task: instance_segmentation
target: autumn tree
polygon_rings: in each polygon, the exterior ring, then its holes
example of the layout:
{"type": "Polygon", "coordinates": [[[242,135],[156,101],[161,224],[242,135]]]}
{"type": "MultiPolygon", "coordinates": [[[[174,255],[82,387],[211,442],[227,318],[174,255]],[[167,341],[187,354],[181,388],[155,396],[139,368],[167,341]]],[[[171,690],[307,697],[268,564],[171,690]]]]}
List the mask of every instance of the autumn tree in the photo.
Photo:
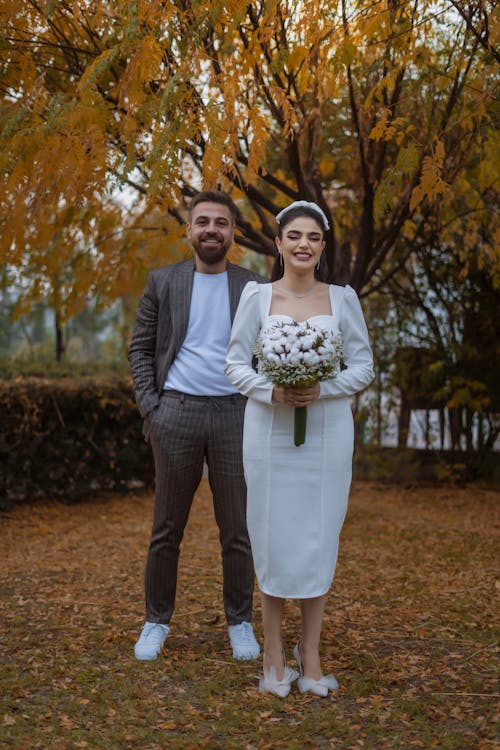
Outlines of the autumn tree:
{"type": "MultiPolygon", "coordinates": [[[[412,274],[391,279],[384,290],[370,297],[369,308],[380,294],[391,301],[392,315],[396,317],[399,333],[397,346],[404,346],[400,363],[390,363],[397,384],[404,387],[423,403],[418,408],[448,410],[452,448],[483,453],[493,450],[500,431],[500,400],[498,395],[497,376],[499,355],[500,325],[497,313],[500,295],[490,268],[485,267],[480,249],[469,253],[467,273],[464,272],[463,257],[458,240],[453,247],[443,247],[438,236],[428,236],[426,245],[419,246],[412,260],[412,274]]],[[[381,335],[382,341],[387,337],[385,330],[381,335]]]]}
{"type": "MultiPolygon", "coordinates": [[[[108,301],[142,284],[139,271],[171,249],[182,255],[181,226],[187,199],[203,186],[220,186],[232,192],[239,206],[238,245],[268,256],[274,254],[275,213],[289,201],[300,198],[317,201],[333,220],[327,247],[331,278],[365,293],[380,288],[404,270],[431,223],[446,224],[450,237],[460,227],[463,268],[487,218],[486,203],[498,187],[498,153],[491,113],[495,87],[499,23],[490,0],[467,2],[440,0],[382,0],[372,3],[344,0],[185,2],[181,0],[71,2],[4,0],[0,3],[3,37],[0,76],[2,104],[0,220],[7,264],[26,286],[19,305],[25,306],[46,291],[61,321],[75,312],[85,295],[97,293],[108,301]]],[[[494,273],[498,270],[494,230],[479,249],[494,273]]]]}

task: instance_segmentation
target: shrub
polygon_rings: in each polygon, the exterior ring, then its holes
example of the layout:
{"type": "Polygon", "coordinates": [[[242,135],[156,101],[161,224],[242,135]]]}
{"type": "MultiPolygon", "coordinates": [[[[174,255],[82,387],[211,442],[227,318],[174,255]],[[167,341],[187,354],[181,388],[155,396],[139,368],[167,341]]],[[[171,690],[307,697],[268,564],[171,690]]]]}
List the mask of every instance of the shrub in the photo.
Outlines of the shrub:
{"type": "Polygon", "coordinates": [[[135,402],[130,378],[117,375],[102,377],[67,377],[63,379],[23,378],[0,382],[0,462],[1,466],[0,489],[4,504],[26,499],[57,498],[70,502],[82,497],[103,490],[128,490],[139,482],[147,486],[154,483],[154,466],[150,446],[143,440],[141,420],[135,402]]]}

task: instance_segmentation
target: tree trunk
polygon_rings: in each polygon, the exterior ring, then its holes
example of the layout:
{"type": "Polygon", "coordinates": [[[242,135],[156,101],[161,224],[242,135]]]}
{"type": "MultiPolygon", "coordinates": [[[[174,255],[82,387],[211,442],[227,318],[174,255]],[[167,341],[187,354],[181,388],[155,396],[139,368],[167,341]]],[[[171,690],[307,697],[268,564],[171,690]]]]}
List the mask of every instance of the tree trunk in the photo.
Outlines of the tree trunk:
{"type": "Polygon", "coordinates": [[[60,362],[65,350],[65,346],[63,338],[63,329],[60,320],[60,316],[57,311],[55,314],[55,350],[56,358],[57,362],[60,362]]]}
{"type": "Polygon", "coordinates": [[[473,411],[470,407],[466,407],[465,411],[466,419],[466,448],[468,452],[472,452],[474,448],[473,443],[473,411]]]}
{"type": "Polygon", "coordinates": [[[376,378],[377,420],[377,444],[380,448],[382,444],[382,434],[383,430],[382,425],[382,397],[381,376],[380,369],[377,367],[376,378]]]}
{"type": "Polygon", "coordinates": [[[408,438],[409,428],[411,413],[411,408],[409,400],[403,391],[401,394],[401,401],[399,418],[398,441],[398,447],[406,447],[408,438]]]}

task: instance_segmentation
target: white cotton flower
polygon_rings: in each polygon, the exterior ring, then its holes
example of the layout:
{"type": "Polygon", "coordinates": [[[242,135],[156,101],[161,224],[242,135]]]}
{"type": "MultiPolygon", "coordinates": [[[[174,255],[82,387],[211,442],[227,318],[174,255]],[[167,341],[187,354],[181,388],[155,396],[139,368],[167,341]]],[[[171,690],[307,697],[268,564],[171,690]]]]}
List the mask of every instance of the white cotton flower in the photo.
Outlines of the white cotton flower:
{"type": "Polygon", "coordinates": [[[272,363],[277,365],[280,364],[280,357],[276,354],[272,352],[270,352],[267,357],[268,361],[272,363]]]}
{"type": "Polygon", "coordinates": [[[308,336],[304,337],[302,341],[302,346],[304,350],[308,350],[312,348],[314,344],[315,338],[316,337],[312,336],[308,335],[308,336]]]}
{"type": "Polygon", "coordinates": [[[330,331],[317,328],[308,322],[299,323],[293,321],[275,323],[262,332],[255,343],[254,350],[259,359],[259,369],[272,383],[290,386],[299,386],[335,376],[342,358],[342,339],[340,335],[333,335],[330,331]]]}

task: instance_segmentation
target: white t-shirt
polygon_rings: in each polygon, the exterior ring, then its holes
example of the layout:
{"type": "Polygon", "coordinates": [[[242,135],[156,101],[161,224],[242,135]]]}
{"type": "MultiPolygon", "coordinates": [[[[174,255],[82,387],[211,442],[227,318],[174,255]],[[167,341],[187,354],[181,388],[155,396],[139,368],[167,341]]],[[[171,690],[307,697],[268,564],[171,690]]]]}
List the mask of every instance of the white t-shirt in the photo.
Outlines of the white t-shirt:
{"type": "Polygon", "coordinates": [[[193,395],[220,396],[237,393],[237,389],[231,384],[224,372],[227,349],[230,337],[231,326],[228,279],[227,272],[212,274],[195,272],[194,277],[187,333],[180,350],[168,371],[164,385],[164,389],[170,389],[193,395]]]}

